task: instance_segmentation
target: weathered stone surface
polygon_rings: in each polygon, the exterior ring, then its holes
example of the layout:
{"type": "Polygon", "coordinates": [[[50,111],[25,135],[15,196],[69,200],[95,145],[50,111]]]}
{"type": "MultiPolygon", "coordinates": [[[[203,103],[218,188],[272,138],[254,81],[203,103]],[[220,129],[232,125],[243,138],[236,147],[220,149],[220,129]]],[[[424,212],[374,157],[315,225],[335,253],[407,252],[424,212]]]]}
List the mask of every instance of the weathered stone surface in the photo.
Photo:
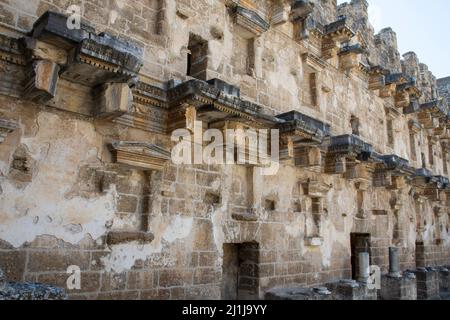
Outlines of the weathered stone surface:
{"type": "Polygon", "coordinates": [[[394,277],[390,275],[382,275],[381,284],[380,299],[385,300],[417,300],[417,284],[415,275],[410,273],[405,273],[404,275],[399,277],[397,276],[394,277]]]}
{"type": "MultiPolygon", "coordinates": [[[[382,299],[414,299],[414,280],[406,275],[399,277],[403,270],[450,264],[449,239],[449,112],[443,97],[448,96],[448,78],[437,80],[414,52],[399,55],[395,31],[388,27],[375,34],[369,18],[367,1],[357,0],[338,5],[335,0],[286,1],[253,0],[211,1],[137,0],[121,4],[117,1],[83,1],[81,28],[69,30],[66,15],[46,11],[65,12],[69,1],[33,1],[33,5],[0,0],[0,22],[5,25],[0,38],[0,264],[9,279],[64,286],[67,268],[75,264],[82,269],[82,289],[69,292],[70,298],[99,299],[176,299],[265,298],[267,292],[280,299],[373,299],[377,296],[363,284],[338,279],[358,278],[358,253],[365,252],[365,264],[378,265],[387,277],[383,277],[382,299]],[[280,143],[279,169],[275,175],[259,175],[262,164],[222,165],[203,163],[177,165],[171,161],[172,133],[176,128],[192,134],[201,121],[200,139],[206,129],[227,130],[280,129],[280,141],[267,141],[271,151],[280,143]],[[321,289],[274,289],[318,287],[330,282],[331,296],[321,289]],[[394,246],[400,249],[389,261],[389,247],[394,246]]],[[[417,272],[417,298],[432,298],[446,287],[446,271],[439,271],[439,277],[417,272]]],[[[239,142],[235,156],[248,156],[256,147],[239,142]]],[[[207,147],[202,141],[195,141],[195,147],[207,147]]]]}

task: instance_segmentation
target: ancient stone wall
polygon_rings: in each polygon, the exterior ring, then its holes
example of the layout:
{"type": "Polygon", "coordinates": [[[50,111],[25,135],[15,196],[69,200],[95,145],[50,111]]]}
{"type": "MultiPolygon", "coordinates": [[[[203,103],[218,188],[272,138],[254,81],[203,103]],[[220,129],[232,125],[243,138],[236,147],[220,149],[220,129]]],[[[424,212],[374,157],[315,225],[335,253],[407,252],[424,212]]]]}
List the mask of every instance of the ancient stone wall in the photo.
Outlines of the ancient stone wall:
{"type": "Polygon", "coordinates": [[[368,21],[365,0],[337,6],[336,0],[307,1],[105,0],[7,0],[0,3],[0,265],[10,280],[66,286],[68,266],[76,265],[81,268],[81,289],[68,291],[71,298],[102,299],[220,299],[235,291],[236,298],[261,297],[270,289],[298,286],[310,287],[352,277],[352,262],[359,249],[370,251],[371,262],[388,271],[388,247],[399,246],[401,270],[450,264],[448,156],[449,123],[448,108],[438,96],[436,79],[414,53],[406,53],[401,61],[395,32],[388,28],[375,35],[368,21]],[[174,129],[191,128],[193,120],[201,120],[206,128],[280,128],[282,159],[277,175],[261,176],[258,166],[198,164],[177,166],[170,160],[171,134],[174,129]],[[63,12],[72,4],[81,6],[82,29],[68,30],[63,12]]]}

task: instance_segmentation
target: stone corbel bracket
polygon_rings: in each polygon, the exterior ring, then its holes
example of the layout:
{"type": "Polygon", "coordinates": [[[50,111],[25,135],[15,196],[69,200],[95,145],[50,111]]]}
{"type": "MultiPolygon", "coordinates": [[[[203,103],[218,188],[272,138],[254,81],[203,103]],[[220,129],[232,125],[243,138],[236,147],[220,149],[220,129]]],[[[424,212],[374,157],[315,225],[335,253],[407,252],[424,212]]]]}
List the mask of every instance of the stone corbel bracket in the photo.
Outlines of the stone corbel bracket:
{"type": "Polygon", "coordinates": [[[395,100],[395,104],[397,108],[405,108],[409,107],[412,101],[416,101],[420,98],[422,94],[420,90],[417,88],[416,81],[415,79],[411,79],[408,82],[397,85],[396,89],[395,100]]]}
{"type": "Polygon", "coordinates": [[[339,59],[339,68],[346,72],[350,72],[356,69],[364,72],[364,68],[363,70],[360,69],[361,63],[361,55],[367,52],[360,44],[351,45],[341,48],[338,53],[339,59]]]}
{"type": "Polygon", "coordinates": [[[324,60],[317,56],[312,53],[304,53],[301,55],[304,67],[308,73],[313,73],[320,72],[324,69],[326,68],[326,63],[324,60]]]}
{"type": "MultiPolygon", "coordinates": [[[[8,63],[23,66],[22,70],[16,70],[16,78],[21,78],[23,82],[21,87],[16,86],[19,92],[15,94],[28,100],[88,116],[100,116],[122,114],[126,112],[132,98],[130,87],[134,86],[137,80],[139,71],[143,64],[143,48],[133,43],[104,34],[96,34],[93,28],[83,23],[79,29],[70,30],[67,26],[68,17],[62,14],[48,11],[36,21],[31,32],[24,39],[16,40],[0,36],[0,59],[8,63]],[[109,105],[100,107],[101,110],[97,110],[98,105],[97,96],[106,92],[112,94],[105,99],[109,105]],[[103,90],[111,84],[119,84],[124,85],[118,90],[103,90]],[[67,98],[77,85],[82,85],[77,89],[77,94],[70,99],[67,98]],[[97,92],[98,87],[102,88],[102,93],[97,92]],[[115,96],[120,90],[119,97],[115,96]],[[115,110],[108,110],[111,106],[115,110]]],[[[7,76],[6,80],[12,82],[11,76],[7,76]]],[[[6,93],[14,97],[14,91],[6,93]]]]}
{"type": "Polygon", "coordinates": [[[4,119],[0,119],[0,144],[3,143],[6,138],[8,134],[12,133],[13,131],[19,128],[18,124],[16,122],[9,120],[4,119]]]}
{"type": "Polygon", "coordinates": [[[420,105],[418,112],[418,116],[419,122],[423,125],[425,129],[434,129],[439,127],[440,123],[440,119],[445,119],[448,115],[448,108],[442,99],[440,100],[436,100],[420,105]]]}
{"type": "Polygon", "coordinates": [[[385,85],[384,87],[380,89],[379,93],[380,97],[385,98],[395,97],[397,90],[397,86],[408,82],[409,78],[402,73],[396,73],[394,74],[390,73],[385,76],[385,85]]]}
{"type": "Polygon", "coordinates": [[[154,133],[165,134],[167,130],[168,116],[168,112],[167,91],[163,89],[141,81],[133,88],[133,103],[130,110],[128,112],[114,120],[117,123],[127,126],[154,133]]]}
{"type": "Polygon", "coordinates": [[[377,157],[382,161],[378,164],[374,173],[373,184],[376,187],[384,187],[396,190],[404,188],[406,186],[406,182],[414,175],[415,171],[416,170],[409,165],[409,161],[400,157],[396,155],[385,155],[377,157]]]}
{"type": "Polygon", "coordinates": [[[280,158],[284,160],[293,158],[296,166],[308,168],[323,168],[324,151],[322,147],[325,138],[331,134],[331,126],[320,121],[312,118],[296,111],[293,111],[276,117],[285,121],[277,126],[280,131],[281,140],[280,151],[280,158]]]}
{"type": "Polygon", "coordinates": [[[242,1],[241,0],[239,4],[233,3],[229,5],[230,9],[230,13],[233,19],[235,24],[239,27],[240,31],[240,35],[248,39],[254,38],[259,36],[265,32],[270,28],[270,23],[263,18],[256,10],[256,5],[250,0],[242,1]]]}
{"type": "Polygon", "coordinates": [[[348,42],[356,35],[347,24],[347,20],[345,16],[342,16],[336,21],[325,26],[324,29],[323,54],[323,58],[327,60],[335,57],[339,52],[342,43],[348,42]]]}
{"type": "Polygon", "coordinates": [[[426,197],[427,199],[426,191],[429,187],[429,183],[433,177],[432,173],[428,169],[422,168],[421,169],[417,169],[412,178],[410,182],[410,183],[414,190],[416,200],[423,201],[426,197]]]}
{"type": "Polygon", "coordinates": [[[386,83],[386,75],[390,72],[379,66],[371,66],[369,72],[369,89],[372,90],[379,90],[385,87],[386,83]]]}
{"type": "Polygon", "coordinates": [[[343,135],[341,136],[335,136],[330,138],[327,151],[325,172],[331,174],[345,174],[347,170],[347,160],[352,163],[356,161],[363,162],[367,162],[372,161],[374,152],[373,151],[373,146],[365,142],[355,135],[343,135]]]}
{"type": "Polygon", "coordinates": [[[165,165],[171,158],[171,153],[163,148],[153,144],[141,142],[117,141],[111,144],[110,148],[113,154],[116,163],[135,168],[148,171],[162,171],[165,165]]]}
{"type": "Polygon", "coordinates": [[[444,192],[450,187],[450,183],[448,178],[443,176],[430,176],[432,177],[428,177],[427,181],[428,183],[425,189],[424,194],[429,200],[436,202],[444,201],[444,192]]]}
{"type": "Polygon", "coordinates": [[[411,133],[417,134],[422,130],[422,126],[421,125],[417,120],[413,119],[412,119],[408,122],[408,126],[411,133]]]}
{"type": "Polygon", "coordinates": [[[171,125],[167,126],[169,131],[186,127],[186,110],[189,108],[195,108],[195,120],[200,120],[209,123],[233,119],[231,120],[242,122],[257,127],[273,127],[278,123],[282,121],[272,116],[266,115],[263,111],[261,106],[247,101],[240,98],[240,92],[238,88],[217,79],[213,79],[207,82],[199,80],[190,80],[168,90],[167,96],[169,107],[169,116],[171,120],[171,125]]]}

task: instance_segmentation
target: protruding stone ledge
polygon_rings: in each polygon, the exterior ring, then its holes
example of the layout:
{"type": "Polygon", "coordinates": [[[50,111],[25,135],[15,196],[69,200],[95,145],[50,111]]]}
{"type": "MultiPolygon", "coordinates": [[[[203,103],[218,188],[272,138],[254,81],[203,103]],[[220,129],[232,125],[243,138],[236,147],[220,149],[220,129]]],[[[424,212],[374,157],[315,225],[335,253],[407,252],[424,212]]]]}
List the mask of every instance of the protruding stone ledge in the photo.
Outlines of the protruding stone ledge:
{"type": "Polygon", "coordinates": [[[355,34],[353,30],[349,27],[347,23],[347,19],[345,16],[341,16],[336,21],[329,24],[324,27],[324,33],[327,38],[337,39],[340,41],[344,41],[349,40],[355,36],[355,34]]]}
{"type": "Polygon", "coordinates": [[[409,161],[400,157],[396,155],[384,155],[378,157],[382,161],[377,167],[377,172],[384,173],[388,172],[392,175],[397,176],[410,176],[415,173],[415,169],[409,165],[409,161]]]}
{"type": "Polygon", "coordinates": [[[242,3],[238,4],[234,3],[230,5],[230,13],[233,18],[235,23],[240,29],[240,35],[248,39],[260,36],[263,33],[267,31],[270,27],[270,23],[267,21],[256,12],[256,5],[250,0],[241,1],[242,3]]]}
{"type": "Polygon", "coordinates": [[[116,162],[120,164],[144,170],[151,170],[162,171],[167,161],[171,160],[171,156],[170,152],[156,145],[148,143],[141,142],[119,141],[111,143],[111,148],[116,162]]]}
{"type": "Polygon", "coordinates": [[[236,212],[232,214],[232,218],[237,221],[246,222],[254,222],[258,221],[258,217],[255,212],[249,211],[245,211],[247,212],[236,212]]]}
{"type": "Polygon", "coordinates": [[[0,119],[0,144],[3,143],[7,136],[7,135],[11,133],[19,127],[17,123],[13,121],[4,119],[0,119]]]}
{"type": "MultiPolygon", "coordinates": [[[[6,81],[0,85],[0,92],[14,97],[20,97],[38,103],[87,116],[94,116],[103,115],[103,111],[97,109],[98,102],[91,96],[91,88],[95,91],[100,86],[122,83],[130,88],[136,84],[139,72],[143,64],[143,47],[126,40],[119,39],[104,33],[97,34],[93,28],[82,22],[81,28],[70,30],[67,25],[68,17],[62,14],[49,11],[36,21],[31,32],[25,37],[21,39],[15,39],[2,35],[0,39],[0,59],[9,68],[0,68],[2,77],[6,81]],[[80,91],[72,98],[67,98],[74,90],[80,91]]],[[[118,115],[124,114],[120,107],[111,114],[118,115]]],[[[109,108],[103,105],[99,108],[109,108]]],[[[96,97],[100,94],[93,92],[96,97]]]]}
{"type": "Polygon", "coordinates": [[[389,72],[380,66],[371,66],[369,72],[369,89],[372,90],[379,90],[383,88],[386,84],[386,80],[385,77],[389,72]]]}
{"type": "Polygon", "coordinates": [[[121,231],[115,232],[109,232],[106,239],[107,246],[111,246],[129,243],[136,242],[140,244],[150,244],[155,238],[153,233],[149,232],[129,231],[131,232],[121,231]]]}

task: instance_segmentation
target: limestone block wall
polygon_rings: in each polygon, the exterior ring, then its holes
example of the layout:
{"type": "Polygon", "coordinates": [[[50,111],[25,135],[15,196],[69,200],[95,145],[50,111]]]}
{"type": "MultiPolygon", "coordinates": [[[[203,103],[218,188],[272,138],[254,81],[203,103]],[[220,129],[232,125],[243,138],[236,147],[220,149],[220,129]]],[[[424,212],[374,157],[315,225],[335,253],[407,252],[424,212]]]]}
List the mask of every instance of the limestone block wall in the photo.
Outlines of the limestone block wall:
{"type": "MultiPolygon", "coordinates": [[[[72,82],[67,75],[59,79],[55,96],[47,102],[33,102],[16,92],[13,79],[21,76],[9,60],[1,58],[0,73],[8,84],[0,96],[0,119],[10,120],[17,124],[0,145],[0,266],[12,281],[37,282],[66,287],[67,267],[74,265],[81,267],[81,290],[68,291],[71,298],[100,299],[221,299],[228,291],[238,291],[241,296],[262,297],[266,291],[278,287],[313,286],[352,276],[352,234],[369,235],[371,261],[388,271],[388,246],[400,247],[400,264],[403,269],[450,264],[449,196],[444,187],[431,189],[431,195],[408,183],[400,186],[376,187],[371,178],[367,186],[343,173],[328,173],[283,162],[277,175],[264,177],[245,166],[193,165],[176,166],[168,160],[159,171],[120,165],[111,149],[113,141],[145,142],[169,150],[173,145],[168,132],[160,128],[175,123],[176,118],[156,96],[166,94],[173,84],[192,79],[188,61],[199,43],[207,45],[199,58],[205,80],[218,78],[240,89],[241,99],[259,105],[265,115],[276,116],[293,110],[328,124],[331,136],[352,135],[357,118],[359,138],[373,146],[375,154],[403,157],[415,169],[426,168],[434,176],[448,176],[448,125],[441,135],[420,123],[417,131],[411,130],[411,120],[418,122],[417,113],[403,113],[394,94],[383,95],[384,85],[375,90],[369,89],[369,69],[380,65],[387,75],[402,72],[418,80],[416,85],[423,94],[418,101],[423,104],[438,98],[436,80],[414,54],[399,55],[394,30],[386,29],[375,35],[367,19],[367,7],[362,0],[338,7],[336,0],[316,1],[311,16],[324,26],[335,22],[339,15],[347,15],[357,36],[351,38],[350,45],[366,42],[367,53],[357,61],[367,66],[346,67],[339,55],[322,56],[322,38],[298,39],[295,32],[298,21],[291,21],[289,1],[123,0],[8,0],[0,2],[0,34],[16,39],[24,37],[38,18],[48,10],[63,12],[72,4],[81,6],[83,19],[99,33],[103,32],[130,41],[143,48],[142,65],[138,72],[138,88],[125,86],[124,93],[133,90],[132,105],[119,120],[90,114],[100,103],[95,98],[100,88],[72,82]],[[269,22],[267,30],[243,30],[230,13],[233,4],[242,5],[269,22]],[[225,288],[232,257],[253,256],[249,251],[258,253],[244,263],[246,269],[239,285],[225,288]],[[280,23],[270,23],[280,6],[286,9],[287,18],[280,23]],[[251,209],[256,219],[235,219],[251,209]],[[121,232],[126,241],[112,241],[110,235],[121,232]],[[321,193],[312,196],[309,191],[318,185],[321,193]],[[230,245],[237,251],[232,254],[223,254],[230,245]],[[152,92],[144,99],[141,91],[152,92]]],[[[340,42],[336,50],[348,45],[340,42]]],[[[120,100],[115,95],[111,105],[120,100]]]]}

